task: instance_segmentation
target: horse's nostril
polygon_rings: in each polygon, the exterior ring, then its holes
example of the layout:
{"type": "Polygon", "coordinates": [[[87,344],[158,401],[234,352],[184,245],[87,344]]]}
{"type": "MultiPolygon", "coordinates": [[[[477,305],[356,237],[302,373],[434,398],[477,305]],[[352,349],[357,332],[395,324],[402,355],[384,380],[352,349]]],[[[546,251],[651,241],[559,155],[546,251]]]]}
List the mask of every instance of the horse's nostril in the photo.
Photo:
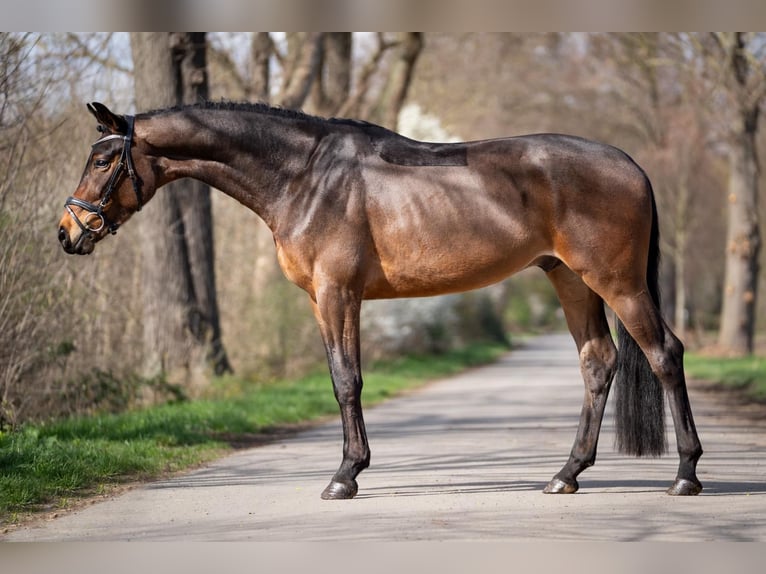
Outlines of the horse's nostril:
{"type": "Polygon", "coordinates": [[[58,235],[58,238],[63,247],[68,247],[70,243],[68,234],[64,227],[60,227],[58,235]]]}

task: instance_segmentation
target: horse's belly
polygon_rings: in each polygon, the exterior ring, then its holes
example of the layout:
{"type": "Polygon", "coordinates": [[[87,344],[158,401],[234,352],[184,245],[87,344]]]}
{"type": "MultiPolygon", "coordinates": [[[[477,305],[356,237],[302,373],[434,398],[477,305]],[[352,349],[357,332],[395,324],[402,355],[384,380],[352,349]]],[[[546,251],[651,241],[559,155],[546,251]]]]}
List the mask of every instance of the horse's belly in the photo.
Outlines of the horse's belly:
{"type": "Polygon", "coordinates": [[[392,253],[381,254],[378,268],[371,271],[365,290],[365,298],[387,298],[427,296],[466,291],[493,284],[526,267],[541,254],[541,250],[519,242],[498,241],[479,244],[472,242],[449,242],[448,246],[430,248],[419,246],[403,246],[392,253]]]}
{"type": "Polygon", "coordinates": [[[550,248],[543,206],[539,197],[522,193],[513,183],[494,171],[452,167],[396,172],[396,180],[388,185],[368,183],[365,205],[370,235],[377,260],[377,268],[368,273],[365,296],[369,298],[416,297],[464,291],[492,284],[527,266],[530,262],[550,248]]]}

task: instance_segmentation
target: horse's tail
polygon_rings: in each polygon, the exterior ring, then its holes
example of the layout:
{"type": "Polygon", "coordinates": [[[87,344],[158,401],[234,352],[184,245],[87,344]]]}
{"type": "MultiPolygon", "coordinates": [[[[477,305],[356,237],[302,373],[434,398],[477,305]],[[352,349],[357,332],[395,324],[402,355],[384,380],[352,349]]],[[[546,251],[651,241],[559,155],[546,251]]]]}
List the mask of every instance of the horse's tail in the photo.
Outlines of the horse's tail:
{"type": "MultiPolygon", "coordinates": [[[[628,454],[638,456],[661,456],[667,449],[664,419],[664,396],[660,382],[652,370],[643,352],[621,322],[617,320],[618,351],[616,373],[616,444],[619,451],[628,454]]],[[[649,291],[656,306],[660,308],[659,275],[660,252],[659,245],[659,227],[656,203],[650,181],[645,177],[652,203],[652,220],[646,279],[649,291]]]]}

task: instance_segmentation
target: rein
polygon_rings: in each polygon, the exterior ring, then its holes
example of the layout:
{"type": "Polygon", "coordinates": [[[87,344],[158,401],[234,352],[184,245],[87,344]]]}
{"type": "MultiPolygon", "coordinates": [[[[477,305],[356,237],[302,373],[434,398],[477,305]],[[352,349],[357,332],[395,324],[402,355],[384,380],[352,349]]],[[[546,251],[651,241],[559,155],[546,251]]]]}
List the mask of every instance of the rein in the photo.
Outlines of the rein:
{"type": "Polygon", "coordinates": [[[97,205],[72,196],[68,197],[65,202],[65,209],[83,232],[80,239],[99,232],[106,227],[110,234],[116,234],[119,224],[115,222],[110,223],[103,212],[119,182],[122,175],[126,171],[131,181],[137,200],[137,211],[141,210],[143,203],[143,196],[134,167],[131,152],[131,148],[133,136],[134,116],[125,116],[128,125],[126,135],[112,134],[103,137],[92,144],[92,148],[107,141],[115,139],[122,139],[124,143],[119,160],[106,185],[103,195],[97,205]],[[96,227],[89,225],[90,215],[86,216],[84,222],[76,215],[71,206],[77,206],[100,220],[100,224],[96,227]]]}

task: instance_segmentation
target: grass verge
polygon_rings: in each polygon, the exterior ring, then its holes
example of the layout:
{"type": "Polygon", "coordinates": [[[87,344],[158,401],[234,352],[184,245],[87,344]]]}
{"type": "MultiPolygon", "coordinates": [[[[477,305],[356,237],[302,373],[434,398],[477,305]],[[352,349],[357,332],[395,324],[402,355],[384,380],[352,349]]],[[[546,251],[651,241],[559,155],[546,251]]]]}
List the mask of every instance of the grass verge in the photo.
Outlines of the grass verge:
{"type": "Polygon", "coordinates": [[[685,370],[688,377],[708,381],[741,392],[745,399],[761,402],[766,402],[766,358],[756,356],[737,358],[725,358],[704,356],[691,353],[686,353],[684,362],[685,370]]]}
{"type": "MultiPolygon", "coordinates": [[[[195,466],[220,456],[247,437],[286,425],[311,421],[338,412],[327,372],[323,371],[295,380],[264,384],[231,377],[218,378],[212,386],[210,397],[203,400],[163,405],[119,414],[78,418],[37,425],[28,425],[14,432],[0,433],[0,524],[16,522],[22,514],[66,506],[69,500],[105,491],[112,485],[154,477],[195,466]]],[[[476,345],[465,349],[430,357],[409,357],[375,364],[365,371],[364,404],[368,406],[436,378],[454,374],[468,367],[489,363],[508,349],[499,345],[476,345]]]]}

